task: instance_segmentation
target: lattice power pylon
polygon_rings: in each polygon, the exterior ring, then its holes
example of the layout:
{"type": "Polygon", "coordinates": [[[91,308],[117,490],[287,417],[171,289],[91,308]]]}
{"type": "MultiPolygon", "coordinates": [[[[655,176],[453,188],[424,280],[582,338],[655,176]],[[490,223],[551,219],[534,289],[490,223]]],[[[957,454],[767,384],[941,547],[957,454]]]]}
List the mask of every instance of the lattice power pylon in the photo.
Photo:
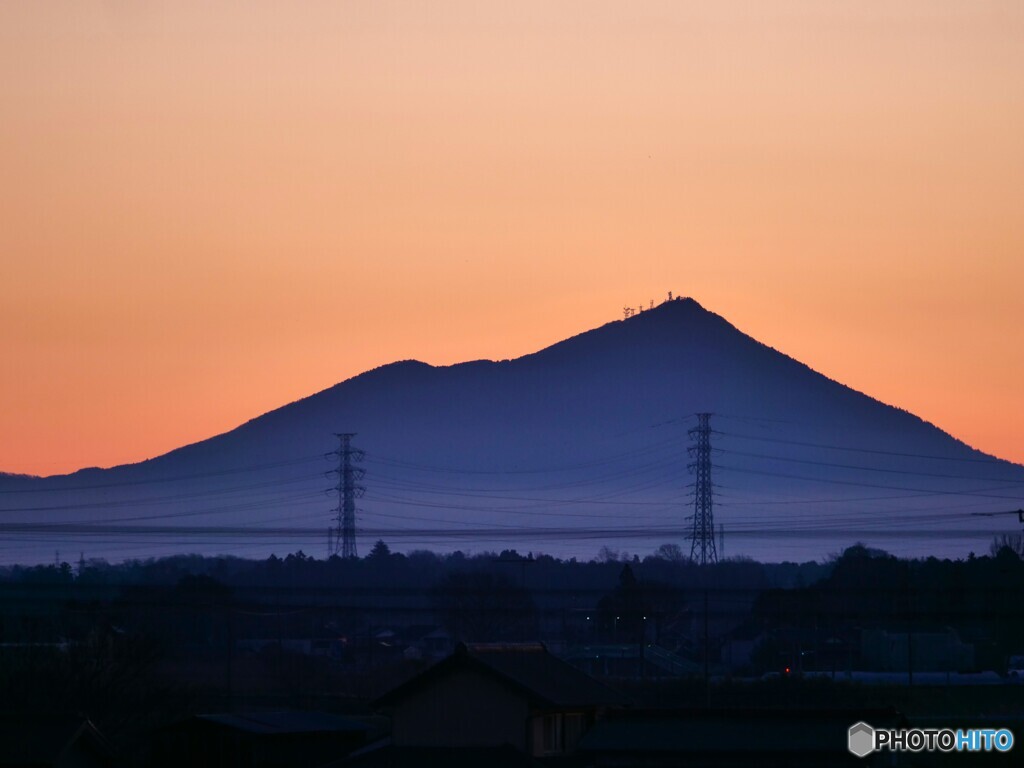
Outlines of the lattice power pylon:
{"type": "Polygon", "coordinates": [[[363,495],[366,488],[358,483],[365,475],[365,470],[354,465],[362,461],[364,457],[364,452],[351,446],[351,441],[356,433],[337,433],[340,448],[332,454],[338,457],[338,469],[333,472],[338,475],[338,482],[334,489],[338,494],[338,505],[335,510],[336,514],[335,525],[330,528],[328,534],[328,546],[330,555],[340,554],[343,558],[357,558],[355,525],[356,511],[355,500],[363,495]]]}
{"type": "Polygon", "coordinates": [[[716,549],[713,513],[713,488],[711,476],[712,465],[711,461],[710,424],[710,413],[697,413],[698,425],[687,432],[695,442],[689,449],[689,456],[694,459],[687,467],[695,474],[693,526],[691,536],[691,560],[702,565],[717,562],[718,558],[716,549]]]}

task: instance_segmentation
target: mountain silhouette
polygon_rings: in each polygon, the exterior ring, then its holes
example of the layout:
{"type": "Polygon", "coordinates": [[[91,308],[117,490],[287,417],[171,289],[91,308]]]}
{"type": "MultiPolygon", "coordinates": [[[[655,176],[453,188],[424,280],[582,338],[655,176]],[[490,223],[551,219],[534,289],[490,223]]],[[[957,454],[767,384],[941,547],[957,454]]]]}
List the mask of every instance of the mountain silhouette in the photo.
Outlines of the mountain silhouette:
{"type": "Polygon", "coordinates": [[[768,560],[821,558],[859,540],[898,554],[954,556],[985,552],[994,533],[1014,529],[1024,487],[1024,468],[978,452],[918,417],[842,385],[748,336],[692,299],[676,299],[513,360],[469,362],[440,367],[409,360],[383,366],[260,416],[224,434],[137,464],[46,478],[0,475],[0,509],[5,530],[2,561],[52,560],[54,549],[113,559],[185,552],[261,555],[299,550],[322,558],[335,501],[327,493],[338,432],[355,432],[354,444],[365,451],[366,495],[359,500],[358,543],[362,554],[380,537],[396,549],[540,551],[562,556],[592,557],[602,545],[642,555],[669,541],[689,552],[692,477],[687,468],[696,412],[711,413],[716,522],[725,528],[725,555],[748,555],[768,560]]]}

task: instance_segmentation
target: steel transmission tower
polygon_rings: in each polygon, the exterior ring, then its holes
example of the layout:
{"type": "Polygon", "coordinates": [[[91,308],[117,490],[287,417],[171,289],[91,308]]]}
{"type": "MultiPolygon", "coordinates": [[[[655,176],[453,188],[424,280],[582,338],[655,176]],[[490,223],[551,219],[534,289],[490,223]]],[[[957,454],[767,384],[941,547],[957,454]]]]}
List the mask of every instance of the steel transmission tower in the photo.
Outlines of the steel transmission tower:
{"type": "Polygon", "coordinates": [[[366,475],[364,469],[353,466],[364,459],[364,452],[351,446],[351,441],[356,433],[335,433],[340,442],[338,450],[327,455],[338,457],[338,469],[331,472],[338,475],[338,482],[334,489],[338,494],[338,505],[336,509],[336,524],[328,530],[328,545],[329,555],[339,554],[344,558],[356,557],[355,517],[356,511],[355,500],[363,495],[365,487],[357,483],[366,475]]]}
{"type": "Polygon", "coordinates": [[[710,413],[698,413],[698,426],[689,430],[688,434],[696,442],[689,449],[690,457],[696,459],[687,466],[695,474],[693,528],[691,539],[690,559],[702,565],[717,562],[717,556],[713,515],[713,490],[711,475],[710,413]]]}

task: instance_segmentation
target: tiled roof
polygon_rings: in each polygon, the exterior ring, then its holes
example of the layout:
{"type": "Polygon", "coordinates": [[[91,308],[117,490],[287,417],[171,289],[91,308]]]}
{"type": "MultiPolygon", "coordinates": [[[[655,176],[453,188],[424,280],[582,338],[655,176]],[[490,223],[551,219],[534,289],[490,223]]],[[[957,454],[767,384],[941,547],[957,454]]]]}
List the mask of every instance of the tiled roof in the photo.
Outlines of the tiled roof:
{"type": "Polygon", "coordinates": [[[448,672],[461,667],[470,667],[495,677],[503,683],[524,693],[535,705],[554,708],[619,706],[627,703],[624,696],[548,652],[543,643],[458,644],[454,654],[379,698],[378,704],[389,704],[400,699],[408,692],[448,672]]]}
{"type": "Polygon", "coordinates": [[[542,643],[530,644],[471,644],[465,646],[465,651],[471,658],[511,681],[527,689],[539,699],[557,707],[580,706],[617,706],[625,703],[625,698],[607,686],[548,652],[542,643]]]}

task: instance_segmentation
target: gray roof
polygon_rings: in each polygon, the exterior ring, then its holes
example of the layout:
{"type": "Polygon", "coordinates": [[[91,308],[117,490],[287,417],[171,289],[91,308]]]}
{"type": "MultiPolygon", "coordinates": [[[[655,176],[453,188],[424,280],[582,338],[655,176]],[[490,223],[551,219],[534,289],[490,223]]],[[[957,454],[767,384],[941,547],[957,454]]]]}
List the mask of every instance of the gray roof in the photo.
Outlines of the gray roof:
{"type": "Polygon", "coordinates": [[[526,695],[535,706],[557,708],[581,708],[621,706],[627,703],[626,697],[548,652],[543,643],[474,643],[458,645],[454,654],[380,697],[376,703],[386,705],[400,699],[407,693],[457,668],[469,667],[489,675],[526,695]]]}

